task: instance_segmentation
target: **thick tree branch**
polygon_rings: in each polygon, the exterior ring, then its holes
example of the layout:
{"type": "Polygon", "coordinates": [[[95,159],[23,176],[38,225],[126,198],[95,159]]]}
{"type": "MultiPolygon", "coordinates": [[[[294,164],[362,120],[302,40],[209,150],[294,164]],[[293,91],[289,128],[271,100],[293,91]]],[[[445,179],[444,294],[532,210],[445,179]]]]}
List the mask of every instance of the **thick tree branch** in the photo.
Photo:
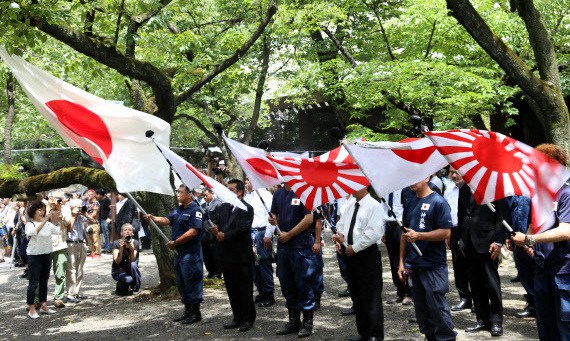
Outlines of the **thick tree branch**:
{"type": "Polygon", "coordinates": [[[261,64],[260,73],[257,85],[255,98],[253,112],[252,116],[250,120],[249,126],[245,134],[243,141],[244,144],[249,145],[254,132],[257,125],[261,110],[261,106],[262,98],[264,92],[265,84],[268,72],[269,67],[270,49],[270,42],[266,34],[263,38],[263,45],[262,60],[261,64]]]}
{"type": "Polygon", "coordinates": [[[434,20],[428,41],[426,48],[425,54],[424,55],[424,59],[428,58],[431,52],[432,47],[433,49],[433,43],[432,45],[434,35],[436,30],[437,20],[434,20]]]}
{"type": "Polygon", "coordinates": [[[511,7],[519,12],[525,23],[534,52],[541,79],[535,76],[532,71],[519,56],[510,49],[488,26],[474,8],[469,0],[446,0],[447,6],[451,13],[473,38],[485,51],[503,70],[540,108],[540,115],[545,117],[544,131],[548,142],[555,142],[565,149],[570,150],[570,139],[567,134],[570,126],[570,119],[568,109],[561,92],[559,77],[557,72],[555,55],[547,32],[541,17],[534,7],[532,0],[510,0],[511,7]]]}
{"type": "Polygon", "coordinates": [[[121,0],[121,5],[120,3],[119,11],[116,22],[116,25],[114,37],[114,43],[112,43],[116,46],[118,42],[120,27],[121,22],[123,13],[124,11],[124,6],[125,0],[121,0]]]}
{"type": "Polygon", "coordinates": [[[201,121],[194,117],[188,114],[181,113],[176,116],[175,120],[184,119],[191,121],[210,139],[212,143],[217,143],[219,142],[217,136],[208,129],[201,121]]]}
{"type": "Polygon", "coordinates": [[[141,25],[143,25],[156,15],[163,9],[173,1],[171,0],[161,0],[160,2],[160,6],[159,6],[154,10],[150,12],[145,13],[134,16],[130,19],[141,25]]]}
{"type": "Polygon", "coordinates": [[[226,59],[220,64],[216,66],[188,89],[179,95],[175,100],[176,105],[179,105],[201,89],[205,85],[209,83],[214,78],[219,74],[237,62],[253,45],[262,34],[266,27],[271,21],[277,10],[276,0],[273,0],[265,16],[260,24],[250,38],[231,56],[226,59]]]}
{"type": "Polygon", "coordinates": [[[378,9],[378,5],[379,4],[375,3],[372,5],[368,5],[366,2],[365,4],[372,9],[379,24],[381,33],[387,49],[387,51],[391,61],[393,61],[396,59],[393,53],[389,39],[383,25],[381,16],[378,9]]]}
{"type": "Polygon", "coordinates": [[[477,12],[471,4],[469,0],[446,0],[447,6],[451,13],[473,38],[485,51],[506,73],[511,78],[528,94],[532,97],[542,95],[542,88],[540,80],[532,73],[532,71],[518,55],[503,42],[489,27],[477,12]]]}
{"type": "Polygon", "coordinates": [[[322,26],[324,27],[320,27],[334,44],[339,52],[343,55],[354,69],[357,65],[356,61],[347,49],[343,47],[341,43],[336,37],[328,28],[328,27],[322,26]]]}
{"type": "Polygon", "coordinates": [[[527,29],[529,36],[529,40],[534,52],[534,56],[537,64],[538,70],[542,80],[548,81],[552,83],[559,89],[561,88],[560,80],[554,47],[551,41],[550,36],[543,19],[541,15],[535,7],[532,0],[517,0],[517,10],[520,16],[523,20],[527,29]]]}
{"type": "Polygon", "coordinates": [[[15,116],[15,107],[14,84],[14,80],[12,72],[8,71],[7,74],[6,89],[6,93],[8,108],[4,129],[4,135],[3,158],[3,163],[8,165],[12,164],[12,141],[11,143],[12,135],[12,129],[13,123],[15,116]]]}
{"type": "Polygon", "coordinates": [[[47,174],[43,174],[32,176],[22,180],[17,180],[4,182],[0,181],[0,197],[4,198],[11,197],[16,194],[25,194],[32,196],[38,193],[79,183],[92,188],[102,188],[115,191],[116,189],[114,181],[106,171],[94,168],[78,167],[70,167],[57,170],[47,174]]]}
{"type": "Polygon", "coordinates": [[[31,26],[35,27],[43,32],[68,45],[75,50],[88,56],[126,76],[146,82],[152,88],[156,98],[156,104],[159,109],[157,116],[168,122],[172,122],[176,108],[174,101],[173,93],[170,78],[151,64],[147,62],[143,62],[126,56],[118,51],[115,46],[108,46],[102,41],[96,39],[92,39],[80,33],[64,27],[46,22],[39,18],[23,18],[23,20],[28,19],[31,26]]]}

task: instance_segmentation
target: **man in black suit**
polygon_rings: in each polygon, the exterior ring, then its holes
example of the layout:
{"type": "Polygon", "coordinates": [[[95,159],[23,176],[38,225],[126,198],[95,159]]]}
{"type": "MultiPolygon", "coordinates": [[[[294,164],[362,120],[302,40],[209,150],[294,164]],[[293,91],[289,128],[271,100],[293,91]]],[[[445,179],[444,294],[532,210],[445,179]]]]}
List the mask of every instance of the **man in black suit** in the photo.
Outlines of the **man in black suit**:
{"type": "Polygon", "coordinates": [[[228,188],[236,195],[247,208],[247,212],[228,203],[224,203],[216,209],[217,220],[212,227],[212,231],[219,243],[220,249],[222,272],[233,315],[233,321],[224,325],[224,329],[239,328],[239,331],[246,331],[251,329],[256,317],[256,312],[253,297],[253,273],[254,259],[251,236],[251,228],[254,216],[253,207],[244,201],[245,185],[241,180],[233,179],[227,183],[228,188]]]}
{"type": "MultiPolygon", "coordinates": [[[[489,330],[492,336],[500,336],[503,332],[502,324],[503,320],[503,313],[502,296],[498,271],[498,258],[502,244],[506,237],[504,228],[501,223],[499,215],[495,214],[485,205],[477,205],[469,186],[462,186],[459,191],[458,206],[458,227],[462,232],[460,248],[467,259],[468,270],[477,321],[476,325],[466,329],[466,332],[477,332],[483,330],[489,330]]],[[[493,202],[498,213],[503,216],[507,216],[508,208],[504,199],[493,202]]]]}
{"type": "MultiPolygon", "coordinates": [[[[216,278],[220,279],[222,276],[220,260],[220,256],[219,245],[216,239],[209,233],[204,233],[202,237],[202,244],[203,258],[205,267],[208,272],[207,278],[216,278]]],[[[203,191],[203,196],[205,201],[201,206],[204,210],[205,213],[203,219],[204,229],[208,228],[208,218],[215,222],[216,218],[216,214],[215,211],[217,207],[223,203],[217,198],[216,198],[212,190],[208,188],[203,191]]]]}
{"type": "MultiPolygon", "coordinates": [[[[122,193],[118,193],[117,198],[118,200],[116,204],[116,208],[115,229],[116,235],[120,235],[122,225],[126,223],[132,223],[133,219],[135,216],[136,209],[134,203],[122,193]]],[[[136,236],[138,231],[134,231],[136,236]]]]}

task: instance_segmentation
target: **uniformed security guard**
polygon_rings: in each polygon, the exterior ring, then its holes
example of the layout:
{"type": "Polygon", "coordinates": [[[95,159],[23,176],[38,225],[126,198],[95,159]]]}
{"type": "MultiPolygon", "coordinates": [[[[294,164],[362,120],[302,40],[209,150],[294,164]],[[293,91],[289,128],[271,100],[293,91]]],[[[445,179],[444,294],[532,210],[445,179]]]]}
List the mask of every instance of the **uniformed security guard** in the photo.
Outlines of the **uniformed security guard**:
{"type": "Polygon", "coordinates": [[[452,225],[450,210],[450,206],[442,196],[434,192],[428,184],[429,178],[427,177],[423,180],[409,187],[415,195],[404,203],[403,223],[407,228],[407,232],[402,235],[400,247],[400,259],[398,273],[400,280],[405,281],[404,261],[411,266],[412,290],[416,317],[419,328],[428,341],[437,340],[456,340],[456,334],[445,294],[449,291],[448,272],[446,257],[446,248],[444,240],[450,238],[452,225]],[[421,257],[411,250],[409,244],[415,242],[422,253],[421,257]]]}
{"type": "Polygon", "coordinates": [[[178,202],[180,206],[173,211],[166,217],[158,217],[151,215],[146,215],[145,219],[154,221],[157,225],[162,226],[172,225],[172,231],[171,239],[166,245],[169,249],[176,250],[178,254],[174,257],[174,266],[175,270],[177,287],[180,294],[182,303],[185,305],[185,313],[172,321],[184,324],[191,324],[201,320],[200,305],[203,299],[203,262],[201,246],[200,242],[202,233],[202,214],[198,205],[193,201],[188,187],[181,185],[176,191],[178,202]]]}
{"type": "Polygon", "coordinates": [[[298,337],[306,337],[312,335],[313,319],[313,312],[315,305],[314,285],[317,269],[317,261],[312,249],[314,241],[308,229],[313,220],[313,216],[304,206],[288,185],[286,183],[283,188],[276,191],[273,198],[269,223],[273,225],[278,225],[281,231],[277,251],[277,275],[280,281],[282,293],[286,300],[286,305],[289,315],[288,321],[284,328],[277,331],[276,335],[284,335],[298,332],[298,337]],[[301,324],[300,318],[301,310],[303,314],[303,320],[301,324]]]}

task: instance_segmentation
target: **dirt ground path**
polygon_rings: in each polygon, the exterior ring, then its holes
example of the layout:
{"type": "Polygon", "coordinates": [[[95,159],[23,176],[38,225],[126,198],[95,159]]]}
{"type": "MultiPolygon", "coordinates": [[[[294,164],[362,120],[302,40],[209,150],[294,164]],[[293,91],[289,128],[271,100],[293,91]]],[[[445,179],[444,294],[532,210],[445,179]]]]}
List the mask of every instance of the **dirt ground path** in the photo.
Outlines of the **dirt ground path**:
{"type": "MultiPolygon", "coordinates": [[[[177,299],[160,299],[152,294],[152,289],[158,285],[159,280],[154,255],[149,251],[142,251],[140,259],[141,270],[143,275],[143,289],[141,294],[135,297],[118,297],[114,295],[115,284],[110,275],[111,255],[104,255],[98,259],[88,259],[85,266],[84,293],[89,297],[78,304],[69,304],[52,315],[43,315],[37,320],[27,319],[25,311],[25,295],[27,281],[18,277],[22,272],[21,268],[9,270],[8,262],[0,263],[0,284],[2,299],[0,317],[0,340],[56,340],[132,340],[149,339],[172,340],[290,340],[297,339],[296,335],[276,336],[274,332],[285,323],[287,314],[276,278],[276,304],[268,308],[258,308],[256,322],[253,329],[245,333],[222,329],[222,325],[231,319],[231,311],[225,290],[218,288],[205,288],[202,309],[203,322],[192,325],[182,325],[170,321],[182,312],[182,306],[177,299]]],[[[346,288],[338,273],[338,268],[331,243],[327,243],[324,249],[325,269],[325,292],[322,298],[322,308],[315,313],[313,340],[343,340],[356,333],[354,316],[342,317],[340,311],[350,306],[350,298],[338,298],[337,294],[346,288]]],[[[503,291],[504,315],[504,336],[493,339],[516,340],[537,340],[535,319],[517,319],[514,314],[524,306],[523,290],[519,283],[511,283],[509,279],[517,273],[513,263],[499,269],[503,291]]],[[[386,340],[424,340],[416,325],[407,322],[414,315],[413,306],[390,305],[384,304],[386,340]]],[[[491,340],[490,333],[466,334],[463,330],[475,321],[474,315],[467,311],[451,312],[460,340],[491,340]]],[[[395,296],[395,289],[391,281],[385,247],[382,248],[384,285],[383,296],[384,302],[395,296]]],[[[450,292],[447,297],[450,305],[459,300],[453,285],[453,277],[450,269],[450,292]]],[[[52,298],[54,282],[52,274],[49,284],[48,301],[52,298]]],[[[327,230],[326,238],[331,239],[327,230]]]]}

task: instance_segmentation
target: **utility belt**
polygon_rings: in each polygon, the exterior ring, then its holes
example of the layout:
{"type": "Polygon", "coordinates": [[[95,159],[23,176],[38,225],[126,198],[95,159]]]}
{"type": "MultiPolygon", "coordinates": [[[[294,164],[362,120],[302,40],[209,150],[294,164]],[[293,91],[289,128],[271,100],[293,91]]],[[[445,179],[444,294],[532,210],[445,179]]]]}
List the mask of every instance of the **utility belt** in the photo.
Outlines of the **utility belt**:
{"type": "Polygon", "coordinates": [[[266,229],[266,226],[262,226],[264,227],[252,227],[251,229],[252,231],[256,231],[257,232],[262,231],[266,229]]]}

